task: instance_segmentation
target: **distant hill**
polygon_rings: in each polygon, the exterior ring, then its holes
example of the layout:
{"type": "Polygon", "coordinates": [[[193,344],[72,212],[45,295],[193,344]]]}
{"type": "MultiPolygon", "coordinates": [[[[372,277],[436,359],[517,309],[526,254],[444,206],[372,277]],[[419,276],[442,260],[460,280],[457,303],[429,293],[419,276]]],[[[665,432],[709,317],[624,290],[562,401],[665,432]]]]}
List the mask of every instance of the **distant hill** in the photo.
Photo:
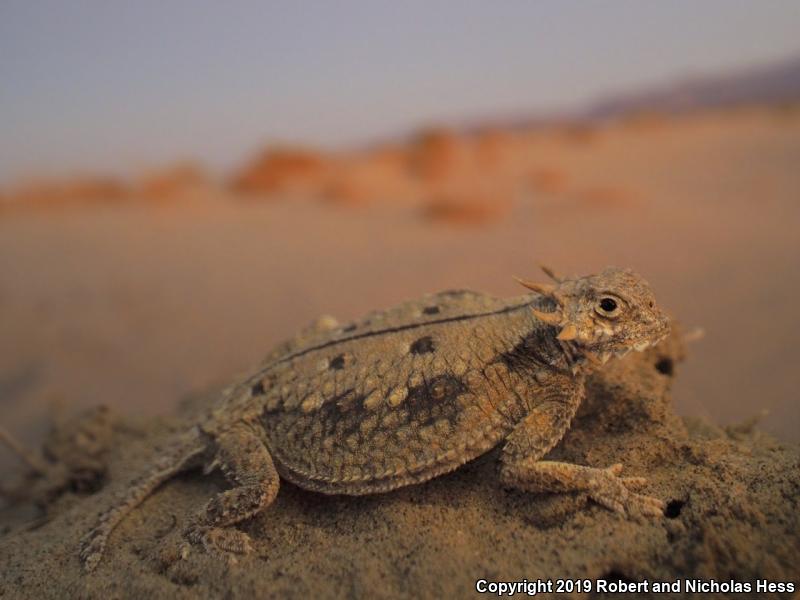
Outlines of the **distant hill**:
{"type": "Polygon", "coordinates": [[[632,113],[645,112],[678,113],[751,104],[776,104],[800,101],[800,55],[789,59],[721,74],[693,76],[655,87],[612,94],[586,103],[583,108],[570,111],[552,111],[529,114],[523,113],[477,117],[450,124],[455,129],[470,133],[492,129],[522,129],[559,123],[577,123],[608,119],[632,113]]]}
{"type": "Polygon", "coordinates": [[[618,94],[591,104],[580,116],[584,118],[597,119],[607,118],[626,113],[647,110],[666,112],[686,112],[699,109],[749,104],[790,102],[800,100],[800,56],[780,62],[717,76],[702,76],[689,78],[666,86],[635,92],[618,94]]]}

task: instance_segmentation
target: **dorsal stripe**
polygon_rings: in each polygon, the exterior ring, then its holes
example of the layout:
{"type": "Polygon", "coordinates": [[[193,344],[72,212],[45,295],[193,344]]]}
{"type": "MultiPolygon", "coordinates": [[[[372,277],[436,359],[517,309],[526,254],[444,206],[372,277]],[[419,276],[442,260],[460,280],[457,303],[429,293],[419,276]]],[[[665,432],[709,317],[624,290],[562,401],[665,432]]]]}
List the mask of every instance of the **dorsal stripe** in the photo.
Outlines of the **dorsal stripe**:
{"type": "Polygon", "coordinates": [[[262,373],[278,365],[300,357],[315,351],[336,346],[336,345],[356,340],[404,331],[426,326],[469,320],[492,316],[512,312],[529,306],[529,303],[523,303],[488,312],[447,317],[441,319],[409,324],[356,334],[348,337],[327,342],[298,351],[275,362],[270,364],[261,371],[262,373]]]}

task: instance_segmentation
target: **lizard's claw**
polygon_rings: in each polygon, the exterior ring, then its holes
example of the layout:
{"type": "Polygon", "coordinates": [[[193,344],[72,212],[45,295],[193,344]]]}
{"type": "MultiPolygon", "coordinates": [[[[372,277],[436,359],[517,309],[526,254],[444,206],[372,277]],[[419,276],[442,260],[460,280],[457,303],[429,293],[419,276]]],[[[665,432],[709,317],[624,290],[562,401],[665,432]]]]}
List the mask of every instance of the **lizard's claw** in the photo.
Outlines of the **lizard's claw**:
{"type": "Polygon", "coordinates": [[[622,465],[618,463],[604,469],[598,469],[596,476],[591,479],[589,494],[594,501],[609,509],[627,516],[637,517],[642,516],[658,517],[663,515],[665,508],[665,503],[657,498],[632,492],[631,488],[639,488],[646,484],[647,480],[642,477],[628,477],[622,478],[618,476],[622,470],[622,465]]]}

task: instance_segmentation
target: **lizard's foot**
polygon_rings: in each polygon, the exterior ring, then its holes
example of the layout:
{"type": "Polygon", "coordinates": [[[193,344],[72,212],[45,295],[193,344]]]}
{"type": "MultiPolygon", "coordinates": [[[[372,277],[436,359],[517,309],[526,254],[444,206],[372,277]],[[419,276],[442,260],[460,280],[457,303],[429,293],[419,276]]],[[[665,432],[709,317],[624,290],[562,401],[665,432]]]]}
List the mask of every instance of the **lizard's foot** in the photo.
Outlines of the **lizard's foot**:
{"type": "MultiPolygon", "coordinates": [[[[251,538],[245,533],[234,528],[230,528],[199,526],[194,526],[186,531],[185,538],[190,544],[202,546],[208,552],[226,555],[231,554],[245,555],[253,551],[251,538]]],[[[187,556],[190,548],[185,544],[181,550],[181,556],[187,556]]]]}
{"type": "Polygon", "coordinates": [[[253,550],[250,538],[247,534],[231,527],[217,527],[193,525],[163,541],[157,555],[161,570],[173,582],[190,585],[196,582],[206,573],[213,563],[220,563],[231,569],[238,564],[240,556],[248,554],[253,550]]]}
{"type": "Polygon", "coordinates": [[[184,537],[188,543],[181,547],[180,555],[186,557],[190,551],[190,544],[202,546],[208,552],[226,555],[229,559],[234,555],[246,554],[252,551],[252,544],[248,535],[234,528],[236,524],[254,516],[273,501],[278,491],[279,478],[267,449],[258,437],[245,427],[236,427],[216,437],[217,451],[214,463],[233,481],[247,481],[247,485],[241,485],[217,494],[194,516],[184,531],[184,537]]]}
{"type": "Polygon", "coordinates": [[[590,497],[599,504],[609,509],[627,516],[651,516],[656,517],[664,515],[665,503],[657,498],[633,492],[631,489],[640,487],[646,483],[646,479],[642,477],[618,477],[624,467],[620,462],[604,469],[591,469],[585,473],[587,480],[587,489],[590,497]]]}
{"type": "Polygon", "coordinates": [[[604,469],[578,465],[563,462],[522,460],[518,462],[504,465],[501,475],[505,482],[520,489],[536,492],[585,492],[598,504],[629,517],[653,516],[662,516],[666,505],[659,499],[633,492],[632,490],[646,484],[646,479],[639,477],[618,477],[622,470],[622,464],[616,464],[604,469]]]}

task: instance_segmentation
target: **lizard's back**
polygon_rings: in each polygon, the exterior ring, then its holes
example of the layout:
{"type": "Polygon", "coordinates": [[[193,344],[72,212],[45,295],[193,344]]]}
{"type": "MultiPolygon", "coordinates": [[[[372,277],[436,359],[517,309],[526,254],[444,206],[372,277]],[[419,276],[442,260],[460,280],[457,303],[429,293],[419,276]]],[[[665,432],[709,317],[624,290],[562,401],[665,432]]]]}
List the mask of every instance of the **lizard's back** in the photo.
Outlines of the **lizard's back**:
{"type": "MultiPolygon", "coordinates": [[[[265,366],[244,391],[251,413],[263,429],[267,446],[282,477],[308,489],[332,493],[362,494],[383,491],[430,478],[454,468],[494,447],[528,411],[529,381],[523,382],[504,360],[531,329],[530,296],[502,300],[474,292],[454,291],[425,297],[367,317],[352,325],[300,335],[267,360],[265,366]]],[[[230,407],[221,406],[222,412],[235,413],[230,407]]]]}

